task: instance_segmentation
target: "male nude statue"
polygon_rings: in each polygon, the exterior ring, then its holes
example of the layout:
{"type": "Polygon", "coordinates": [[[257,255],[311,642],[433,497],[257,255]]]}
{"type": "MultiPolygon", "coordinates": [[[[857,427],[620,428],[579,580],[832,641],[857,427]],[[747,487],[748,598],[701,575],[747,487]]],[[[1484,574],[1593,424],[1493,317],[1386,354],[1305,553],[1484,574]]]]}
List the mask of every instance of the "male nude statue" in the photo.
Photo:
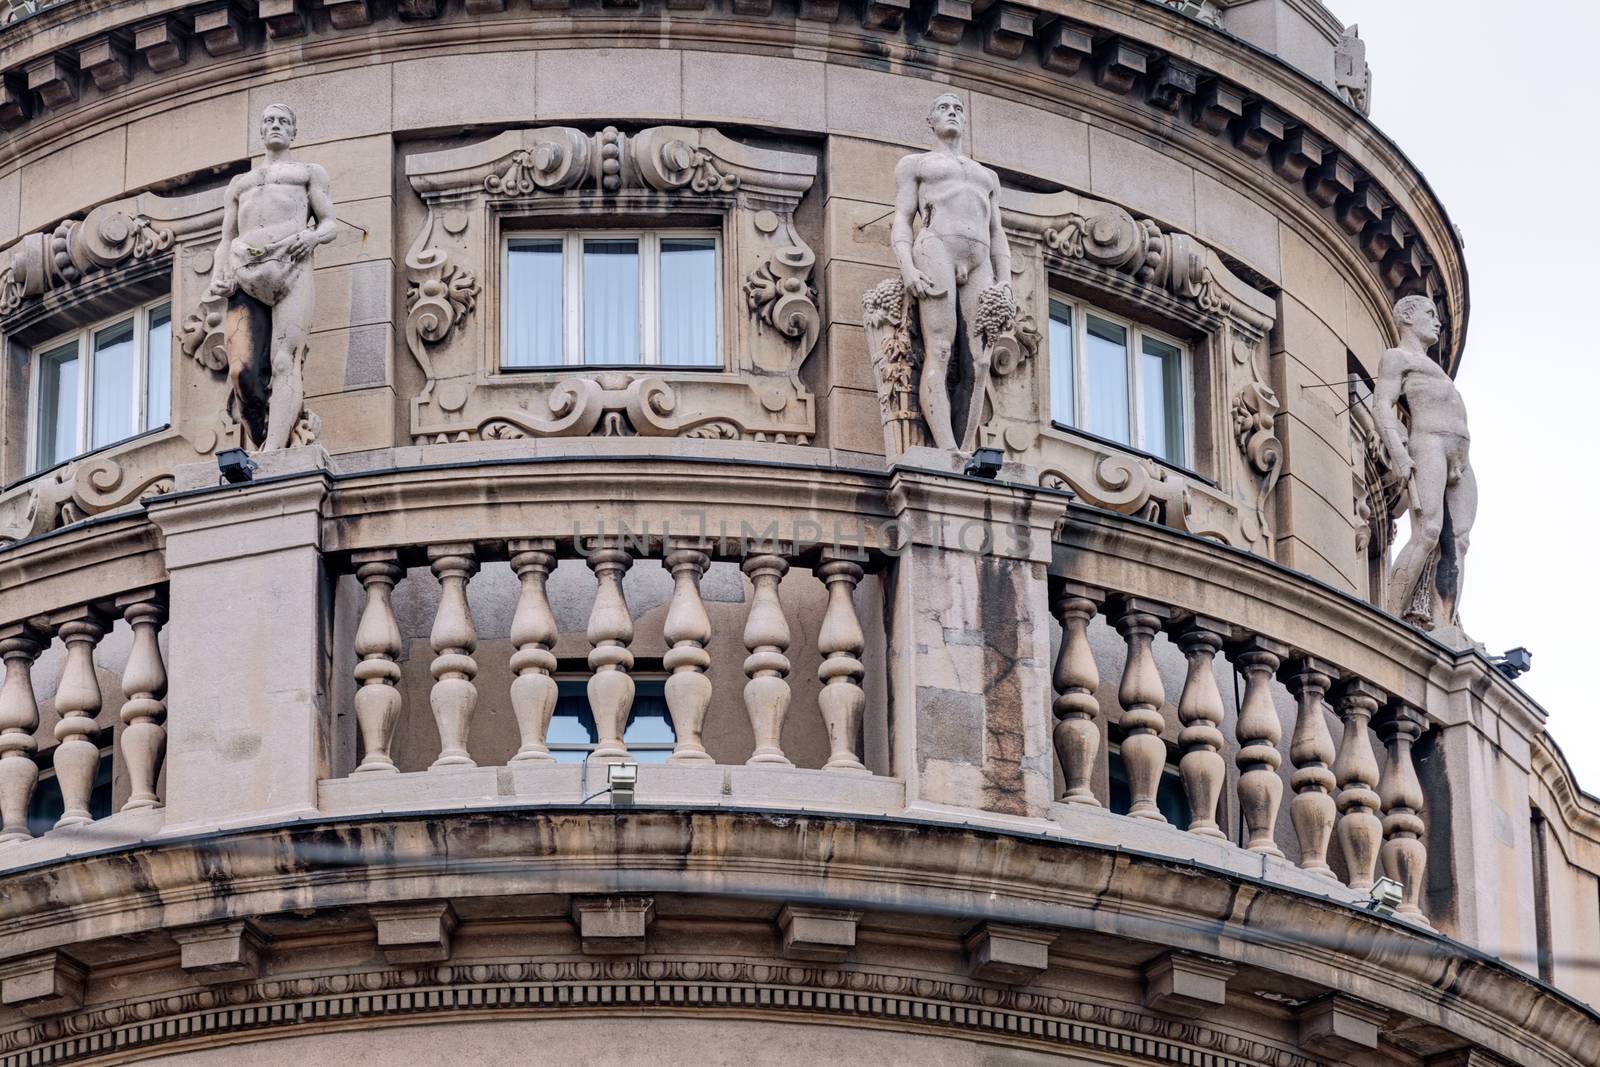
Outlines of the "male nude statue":
{"type": "MultiPolygon", "coordinates": [[[[1415,294],[1401,299],[1393,308],[1401,343],[1386,353],[1381,362],[1374,398],[1376,423],[1402,481],[1409,485],[1412,503],[1411,536],[1395,562],[1391,578],[1390,611],[1397,616],[1407,617],[1436,548],[1446,580],[1438,584],[1444,591],[1441,623],[1455,625],[1465,556],[1477,507],[1477,485],[1468,457],[1470,441],[1465,406],[1453,380],[1427,352],[1440,338],[1440,319],[1431,299],[1415,294]],[[1398,420],[1396,406],[1403,399],[1410,414],[1409,435],[1398,420]]],[[[1425,589],[1429,601],[1439,594],[1425,589]]]]}
{"type": "Polygon", "coordinates": [[[977,328],[980,293],[997,284],[1009,290],[1011,256],[1001,220],[998,175],[959,152],[965,123],[965,108],[957,95],[943,94],[934,101],[927,120],[937,142],[933,151],[903,157],[896,169],[896,201],[891,241],[907,293],[917,301],[924,356],[918,395],[921,412],[936,448],[971,452],[976,444],[990,372],[990,354],[979,338],[977,328]],[[960,440],[956,439],[947,375],[958,341],[958,326],[971,362],[971,383],[960,440]]]}
{"type": "Polygon", "coordinates": [[[302,364],[308,344],[313,308],[312,251],[334,239],[336,223],[327,172],[319,165],[290,160],[287,153],[296,133],[296,115],[287,105],[272,104],[263,111],[260,128],[267,159],[260,166],[232,180],[226,192],[222,234],[206,299],[228,298],[227,356],[232,410],[238,416],[252,451],[287,448],[303,404],[302,364]]]}

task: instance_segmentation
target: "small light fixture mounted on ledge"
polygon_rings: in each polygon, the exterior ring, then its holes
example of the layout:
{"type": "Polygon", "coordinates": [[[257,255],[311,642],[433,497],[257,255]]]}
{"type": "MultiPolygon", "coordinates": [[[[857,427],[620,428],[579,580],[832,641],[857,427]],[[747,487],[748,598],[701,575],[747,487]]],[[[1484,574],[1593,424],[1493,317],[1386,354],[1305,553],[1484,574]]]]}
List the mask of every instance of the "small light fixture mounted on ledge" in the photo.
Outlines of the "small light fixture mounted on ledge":
{"type": "Polygon", "coordinates": [[[607,768],[607,781],[612,805],[617,806],[630,806],[634,805],[639,768],[638,764],[629,762],[609,764],[607,768]]]}
{"type": "Polygon", "coordinates": [[[1508,678],[1513,680],[1530,671],[1532,664],[1532,654],[1527,648],[1519,646],[1511,649],[1501,655],[1489,657],[1489,662],[1498,671],[1508,678]]]}
{"type": "Polygon", "coordinates": [[[1003,454],[1000,449],[992,447],[981,447],[976,449],[963,468],[963,474],[993,480],[999,475],[1003,462],[1003,454]]]}
{"type": "Polygon", "coordinates": [[[216,455],[220,475],[218,484],[238,485],[252,481],[257,465],[242,448],[226,449],[216,455]]]}
{"type": "Polygon", "coordinates": [[[1403,898],[1404,887],[1399,881],[1386,877],[1380,877],[1369,891],[1369,903],[1365,906],[1373,913],[1381,916],[1392,917],[1403,898]]]}

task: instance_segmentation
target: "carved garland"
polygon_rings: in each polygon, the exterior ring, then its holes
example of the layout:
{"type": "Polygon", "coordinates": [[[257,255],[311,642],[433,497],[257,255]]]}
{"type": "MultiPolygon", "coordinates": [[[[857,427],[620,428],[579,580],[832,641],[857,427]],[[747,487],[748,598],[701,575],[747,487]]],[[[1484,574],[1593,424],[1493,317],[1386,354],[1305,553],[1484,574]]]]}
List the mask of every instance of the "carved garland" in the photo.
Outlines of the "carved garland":
{"type": "Polygon", "coordinates": [[[615,1011],[618,1005],[679,1011],[734,1009],[905,1025],[908,1020],[965,1034],[978,1033],[1182,1065],[1205,1062],[1212,1067],[1317,1067],[1318,1060],[1194,1022],[1160,1018],[1136,1010],[1051,994],[869,969],[750,962],[737,959],[668,959],[648,957],[596,961],[587,959],[463,964],[243,982],[78,1012],[0,1034],[0,1067],[66,1062],[209,1035],[291,1031],[299,1025],[365,1025],[372,1020],[448,1012],[615,1011]]]}

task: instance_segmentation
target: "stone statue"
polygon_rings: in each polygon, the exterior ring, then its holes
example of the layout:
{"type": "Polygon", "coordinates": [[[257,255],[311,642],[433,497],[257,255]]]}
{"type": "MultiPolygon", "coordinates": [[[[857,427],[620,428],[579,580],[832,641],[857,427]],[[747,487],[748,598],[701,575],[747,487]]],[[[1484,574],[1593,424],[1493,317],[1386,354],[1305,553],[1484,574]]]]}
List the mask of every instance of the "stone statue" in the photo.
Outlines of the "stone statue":
{"type": "Polygon", "coordinates": [[[267,156],[260,166],[233,179],[226,192],[221,240],[203,307],[226,301],[226,326],[219,341],[225,345],[231,412],[239,421],[249,450],[265,451],[289,447],[292,436],[303,441],[316,434],[296,425],[315,419],[303,412],[303,363],[308,346],[313,310],[313,249],[334,239],[336,223],[328,175],[321,165],[293,161],[287,156],[296,132],[296,116],[285,104],[271,104],[262,113],[260,129],[267,156]]]}
{"type": "Polygon", "coordinates": [[[1476,480],[1468,458],[1470,440],[1464,403],[1453,380],[1427,352],[1440,338],[1440,318],[1431,299],[1415,294],[1401,299],[1393,310],[1401,341],[1382,358],[1374,399],[1376,421],[1400,481],[1409,487],[1411,502],[1411,535],[1395,562],[1390,580],[1390,612],[1429,630],[1458,625],[1458,605],[1466,553],[1478,503],[1476,480]],[[1409,430],[1400,421],[1395,408],[1403,402],[1409,414],[1409,430]]]}
{"type": "Polygon", "coordinates": [[[921,414],[935,448],[971,452],[976,446],[991,371],[990,330],[984,326],[998,308],[1015,317],[1010,291],[1010,252],[999,209],[1000,182],[996,173],[960,153],[965,121],[964,103],[955,94],[943,94],[934,101],[927,120],[937,142],[933,151],[904,157],[896,167],[896,199],[891,239],[907,298],[916,302],[922,346],[922,362],[918,398],[921,414]],[[959,439],[948,376],[959,343],[965,350],[963,414],[959,439]]]}

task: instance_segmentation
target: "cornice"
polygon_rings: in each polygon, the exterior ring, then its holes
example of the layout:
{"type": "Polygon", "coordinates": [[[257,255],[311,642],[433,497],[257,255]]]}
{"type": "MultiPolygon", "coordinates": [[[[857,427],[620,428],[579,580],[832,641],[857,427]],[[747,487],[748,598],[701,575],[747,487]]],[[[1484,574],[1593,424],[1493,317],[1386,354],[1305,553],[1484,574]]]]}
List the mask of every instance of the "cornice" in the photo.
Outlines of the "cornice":
{"type": "MultiPolygon", "coordinates": [[[[1392,296],[1424,290],[1444,299],[1448,328],[1444,363],[1454,368],[1459,358],[1468,312],[1465,269],[1455,231],[1422,176],[1386,137],[1327,88],[1272,56],[1148,0],[1042,0],[1037,7],[1006,3],[949,28],[950,41],[966,37],[974,48],[939,45],[899,8],[862,0],[860,29],[815,18],[822,6],[802,5],[802,17],[742,5],[737,14],[679,9],[647,36],[653,48],[664,42],[802,46],[813,55],[841,63],[859,63],[864,48],[905,68],[992,82],[1009,90],[1057,97],[1062,80],[1071,78],[1080,94],[1131,94],[1141,101],[1149,122],[1177,125],[1185,118],[1245,163],[1258,178],[1285,185],[1335,228],[1343,218],[1356,238],[1349,242],[1392,296]],[[1331,182],[1306,184],[1324,161],[1324,148],[1339,157],[1327,166],[1331,182]],[[1312,197],[1313,185],[1329,198],[1326,209],[1312,197]]],[[[70,2],[53,11],[58,32],[13,28],[15,65],[1,80],[0,116],[19,129],[0,144],[0,158],[31,154],[49,140],[80,136],[96,123],[172,94],[172,84],[151,78],[136,64],[79,103],[76,86],[87,77],[64,59],[74,36],[124,27],[116,17],[70,19],[86,6],[70,2]],[[43,61],[42,51],[59,58],[60,114],[71,122],[28,122],[47,97],[18,78],[21,69],[43,61]]],[[[263,71],[262,60],[278,48],[294,47],[298,70],[342,51],[369,63],[376,35],[397,48],[441,45],[457,36],[480,47],[493,44],[497,23],[526,47],[526,12],[395,25],[374,8],[377,22],[340,31],[309,15],[310,35],[267,37],[265,43],[209,63],[198,39],[168,75],[183,77],[187,85],[230,83],[263,71]]],[[[630,44],[629,21],[655,21],[625,7],[596,12],[535,11],[550,23],[539,35],[540,48],[593,42],[611,47],[630,44]]],[[[139,11],[178,9],[176,0],[162,0],[139,11]]]]}
{"type": "Polygon", "coordinates": [[[0,548],[0,622],[11,622],[52,612],[66,606],[108,600],[116,596],[163,583],[167,577],[162,534],[140,511],[87,519],[74,525],[0,548]]]}
{"type": "Polygon", "coordinates": [[[1547,733],[1542,733],[1534,740],[1531,750],[1532,770],[1556,803],[1556,812],[1569,830],[1590,840],[1600,850],[1600,799],[1583,791],[1561,749],[1547,733]]]}
{"type": "MultiPolygon", "coordinates": [[[[0,922],[0,957],[11,958],[184,927],[289,912],[438,899],[513,898],[521,894],[697,894],[1075,930],[1197,952],[1373,1002],[1527,1067],[1581,1067],[1600,1019],[1557,991],[1465,946],[1357,908],[1159,856],[1025,835],[901,820],[732,811],[638,809],[628,812],[533,808],[474,813],[442,812],[310,822],[112,850],[24,870],[0,881],[9,904],[0,922]],[[228,892],[217,893],[218,872],[224,872],[228,892]]],[[[294,1000],[320,993],[314,980],[278,983],[275,995],[294,1000]]]]}

